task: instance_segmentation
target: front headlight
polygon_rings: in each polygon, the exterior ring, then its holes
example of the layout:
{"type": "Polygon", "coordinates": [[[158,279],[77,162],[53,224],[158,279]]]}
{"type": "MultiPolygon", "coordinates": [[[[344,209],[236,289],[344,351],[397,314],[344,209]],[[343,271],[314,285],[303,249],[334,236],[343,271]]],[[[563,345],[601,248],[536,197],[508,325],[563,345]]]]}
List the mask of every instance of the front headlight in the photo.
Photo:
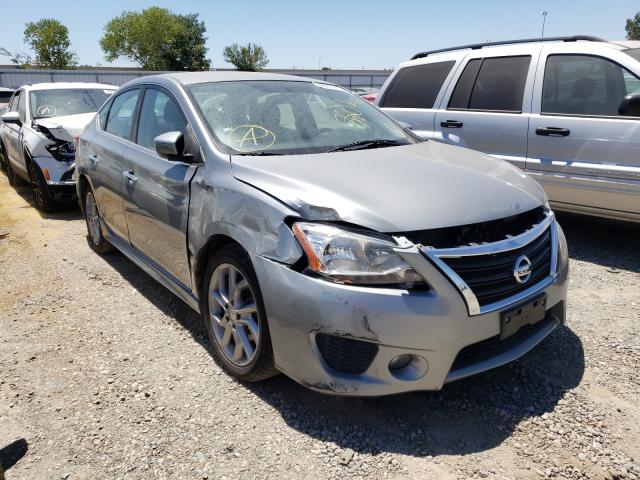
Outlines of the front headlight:
{"type": "Polygon", "coordinates": [[[331,225],[300,222],[293,225],[293,230],[308,258],[310,270],[335,282],[351,284],[370,284],[381,285],[402,284],[408,286],[425,283],[421,276],[393,250],[397,245],[393,242],[379,238],[342,229],[331,225]]]}

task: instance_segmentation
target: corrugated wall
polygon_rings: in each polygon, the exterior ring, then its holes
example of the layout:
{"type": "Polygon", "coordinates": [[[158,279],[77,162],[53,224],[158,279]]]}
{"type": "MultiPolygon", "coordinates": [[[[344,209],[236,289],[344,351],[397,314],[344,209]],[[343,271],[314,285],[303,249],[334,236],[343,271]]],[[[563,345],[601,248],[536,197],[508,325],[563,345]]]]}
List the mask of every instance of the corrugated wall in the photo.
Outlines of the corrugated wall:
{"type": "MultiPolygon", "coordinates": [[[[121,85],[137,77],[163,72],[156,72],[128,70],[119,71],[115,70],[34,70],[12,69],[0,69],[0,86],[15,89],[27,83],[58,82],[72,81],[81,82],[94,82],[121,85]]],[[[328,71],[318,70],[289,70],[275,69],[266,71],[309,77],[338,84],[347,88],[364,87],[380,87],[384,82],[391,72],[382,70],[344,70],[332,70],[328,71]]]]}

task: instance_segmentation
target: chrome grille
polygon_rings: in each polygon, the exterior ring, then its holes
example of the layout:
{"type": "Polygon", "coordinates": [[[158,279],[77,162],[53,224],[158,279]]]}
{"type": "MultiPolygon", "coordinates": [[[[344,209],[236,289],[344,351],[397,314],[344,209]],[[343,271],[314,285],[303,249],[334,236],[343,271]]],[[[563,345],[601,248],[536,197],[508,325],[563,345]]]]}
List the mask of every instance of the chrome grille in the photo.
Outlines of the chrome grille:
{"type": "Polygon", "coordinates": [[[549,275],[551,263],[551,233],[548,227],[542,235],[524,247],[513,250],[488,255],[466,256],[455,258],[442,258],[444,262],[464,280],[476,297],[481,307],[507,298],[527,289],[549,275]],[[523,283],[517,282],[514,275],[514,267],[516,260],[522,255],[528,257],[531,262],[531,275],[527,281],[523,283]]]}

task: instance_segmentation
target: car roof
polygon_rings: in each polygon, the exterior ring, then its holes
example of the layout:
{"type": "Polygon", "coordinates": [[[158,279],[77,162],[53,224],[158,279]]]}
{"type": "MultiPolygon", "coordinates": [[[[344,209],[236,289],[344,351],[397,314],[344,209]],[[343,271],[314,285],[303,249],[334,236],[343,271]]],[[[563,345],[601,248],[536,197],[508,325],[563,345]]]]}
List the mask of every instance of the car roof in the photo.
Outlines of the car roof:
{"type": "Polygon", "coordinates": [[[28,85],[24,85],[24,88],[33,91],[44,90],[67,89],[117,89],[118,87],[113,85],[100,83],[78,82],[56,82],[54,83],[39,83],[28,85]]]}
{"type": "Polygon", "coordinates": [[[257,72],[221,71],[205,71],[203,72],[175,72],[142,77],[138,78],[127,83],[127,85],[131,85],[163,79],[171,79],[185,85],[189,85],[202,83],[253,80],[295,81],[312,82],[316,80],[291,75],[257,72]]]}

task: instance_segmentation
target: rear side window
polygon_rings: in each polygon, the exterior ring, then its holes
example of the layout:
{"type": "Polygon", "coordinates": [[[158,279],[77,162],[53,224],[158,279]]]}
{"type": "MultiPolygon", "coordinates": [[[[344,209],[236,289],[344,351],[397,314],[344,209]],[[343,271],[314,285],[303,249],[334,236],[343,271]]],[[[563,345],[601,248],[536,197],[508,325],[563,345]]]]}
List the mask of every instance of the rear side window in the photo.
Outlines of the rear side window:
{"type": "Polygon", "coordinates": [[[447,108],[492,111],[499,111],[521,113],[525,85],[532,56],[515,56],[513,57],[500,57],[480,59],[476,59],[469,61],[456,86],[447,108]]]}
{"type": "Polygon", "coordinates": [[[119,95],[113,100],[112,105],[109,111],[106,128],[106,131],[112,134],[131,141],[132,133],[133,119],[140,90],[129,90],[119,95]]]}
{"type": "Polygon", "coordinates": [[[395,75],[380,104],[381,107],[396,108],[422,108],[429,109],[433,108],[438,94],[447,76],[455,63],[454,61],[446,61],[403,68],[395,75]]]}
{"type": "Polygon", "coordinates": [[[627,95],[633,93],[640,93],[640,79],[618,64],[604,58],[587,55],[552,55],[547,58],[543,87],[541,112],[549,114],[586,115],[599,116],[618,116],[618,108],[623,98],[627,95]]]}

